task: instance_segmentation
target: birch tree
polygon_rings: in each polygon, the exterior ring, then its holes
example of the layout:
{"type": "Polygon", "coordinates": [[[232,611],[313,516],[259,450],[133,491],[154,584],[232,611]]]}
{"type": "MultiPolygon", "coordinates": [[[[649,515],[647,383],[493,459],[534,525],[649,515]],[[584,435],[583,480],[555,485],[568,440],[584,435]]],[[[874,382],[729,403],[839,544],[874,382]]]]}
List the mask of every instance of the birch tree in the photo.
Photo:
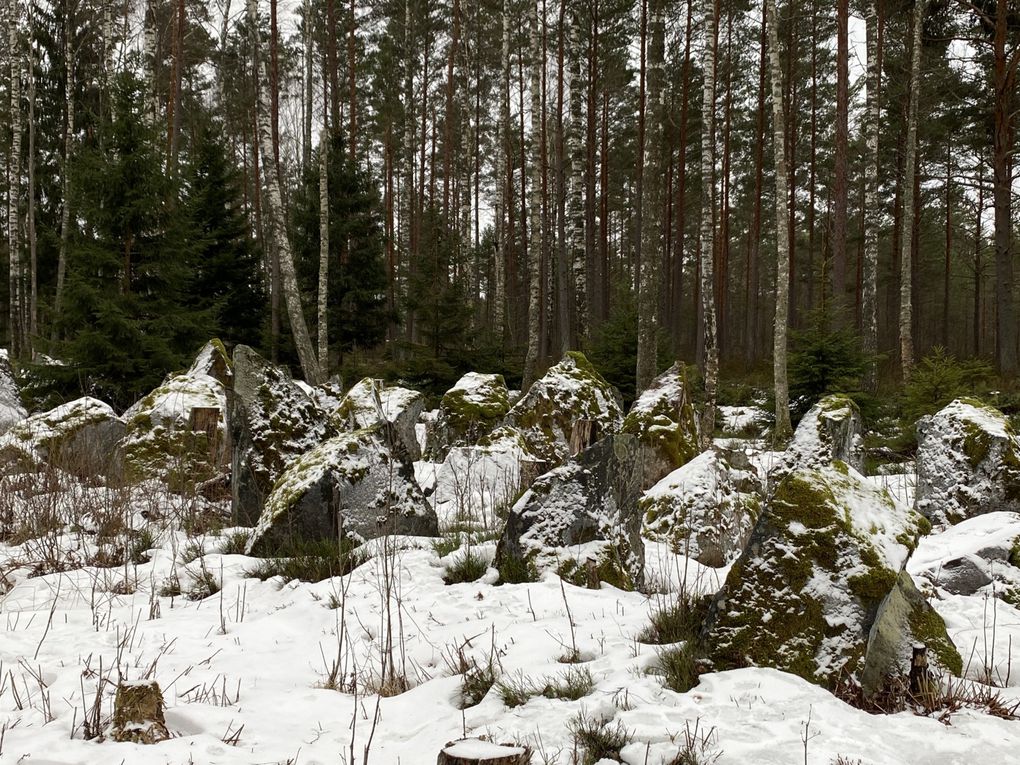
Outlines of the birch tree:
{"type": "Polygon", "coordinates": [[[714,200],[715,144],[714,126],[717,34],[715,0],[703,0],[705,23],[702,68],[703,72],[701,156],[701,246],[700,251],[703,342],[703,374],[706,398],[701,417],[701,436],[703,444],[708,444],[714,431],[716,394],[718,383],[718,354],[713,259],[716,224],[714,200]]]}
{"type": "Polygon", "coordinates": [[[869,0],[867,7],[867,59],[866,106],[864,122],[865,143],[864,244],[862,271],[862,348],[867,359],[865,378],[865,389],[873,393],[877,388],[877,362],[875,358],[878,344],[877,309],[878,238],[879,233],[878,184],[880,95],[880,74],[878,28],[878,0],[869,0]]]}
{"type": "Polygon", "coordinates": [[[328,132],[324,129],[320,135],[319,178],[319,260],[317,310],[318,358],[323,376],[328,375],[328,290],[329,268],[329,208],[328,163],[329,143],[328,132]]]}
{"type": "MultiPolygon", "coordinates": [[[[268,86],[270,79],[267,70],[264,74],[264,87],[256,87],[258,94],[256,114],[266,193],[265,205],[269,220],[268,235],[279,257],[281,285],[295,345],[306,381],[313,385],[321,383],[323,379],[303,312],[292,252],[287,233],[280,180],[274,153],[268,86]]],[[[257,20],[257,0],[247,0],[247,14],[250,27],[254,67],[258,81],[260,38],[257,20]]]]}
{"type": "Polygon", "coordinates": [[[568,41],[569,115],[567,138],[567,150],[569,166],[569,175],[567,192],[568,246],[572,271],[574,314],[574,345],[578,346],[587,338],[589,325],[589,312],[587,274],[588,270],[585,243],[583,199],[584,148],[582,140],[584,125],[582,113],[582,68],[581,22],[577,3],[571,3],[567,18],[569,29],[568,41]]]}
{"type": "Polygon", "coordinates": [[[919,97],[922,29],[926,0],[915,0],[911,25],[911,62],[906,131],[903,207],[902,241],[901,254],[899,331],[901,368],[903,379],[909,379],[914,363],[912,287],[912,235],[914,219],[915,198],[914,191],[917,160],[917,117],[919,97]]]}
{"type": "Polygon", "coordinates": [[[10,0],[9,7],[8,31],[10,78],[10,115],[11,137],[8,179],[8,237],[9,259],[9,324],[12,351],[16,354],[21,351],[22,311],[22,270],[20,258],[19,239],[20,216],[19,212],[22,144],[21,95],[22,56],[20,52],[19,35],[20,1],[10,0]]]}
{"type": "Polygon", "coordinates": [[[768,40],[773,116],[773,147],[775,159],[775,203],[777,250],[776,303],[773,342],[773,367],[775,394],[776,418],[775,436],[778,441],[785,441],[792,433],[789,406],[789,394],[787,374],[787,341],[789,310],[790,250],[788,220],[788,171],[786,153],[786,124],[783,99],[783,80],[778,38],[778,25],[776,0],[766,0],[768,40]]]}
{"type": "Polygon", "coordinates": [[[636,370],[636,391],[644,391],[655,377],[657,360],[659,277],[662,248],[663,124],[664,110],[662,82],[665,26],[662,0],[648,0],[647,112],[649,118],[644,132],[645,154],[643,177],[641,252],[638,304],[638,340],[636,370]]]}

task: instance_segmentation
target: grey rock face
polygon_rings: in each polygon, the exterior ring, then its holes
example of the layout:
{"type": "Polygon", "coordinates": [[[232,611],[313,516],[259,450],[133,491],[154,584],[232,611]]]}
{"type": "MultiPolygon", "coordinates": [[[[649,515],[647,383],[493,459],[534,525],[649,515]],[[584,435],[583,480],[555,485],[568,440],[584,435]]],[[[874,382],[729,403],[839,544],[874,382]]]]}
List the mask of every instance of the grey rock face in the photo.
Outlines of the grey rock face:
{"type": "Polygon", "coordinates": [[[249,553],[264,554],[295,548],[304,543],[344,538],[355,544],[386,534],[434,536],[438,533],[437,517],[414,479],[412,465],[391,450],[379,427],[342,434],[326,441],[294,460],[277,482],[248,545],[249,553]]]}
{"type": "Polygon", "coordinates": [[[497,555],[497,566],[525,566],[537,573],[551,568],[577,584],[596,584],[600,579],[618,587],[639,587],[643,578],[644,553],[640,536],[641,516],[638,504],[641,476],[639,443],[634,436],[619,434],[603,439],[582,452],[569,462],[539,477],[511,509],[497,555]]]}
{"type": "Polygon", "coordinates": [[[247,346],[239,345],[234,350],[234,387],[228,403],[232,451],[232,504],[235,521],[243,525],[253,525],[260,518],[265,500],[289,462],[336,433],[326,415],[289,375],[286,371],[270,363],[247,346]]]}
{"type": "Polygon", "coordinates": [[[425,399],[420,392],[398,386],[385,386],[382,381],[365,378],[350,389],[330,418],[336,432],[351,431],[379,426],[385,430],[392,447],[403,451],[408,460],[420,460],[421,452],[415,428],[424,409],[425,399]]]}
{"type": "Polygon", "coordinates": [[[843,395],[834,394],[824,397],[807,412],[799,423],[788,451],[790,467],[820,467],[838,460],[859,471],[863,471],[863,423],[858,406],[853,400],[843,395]]]}

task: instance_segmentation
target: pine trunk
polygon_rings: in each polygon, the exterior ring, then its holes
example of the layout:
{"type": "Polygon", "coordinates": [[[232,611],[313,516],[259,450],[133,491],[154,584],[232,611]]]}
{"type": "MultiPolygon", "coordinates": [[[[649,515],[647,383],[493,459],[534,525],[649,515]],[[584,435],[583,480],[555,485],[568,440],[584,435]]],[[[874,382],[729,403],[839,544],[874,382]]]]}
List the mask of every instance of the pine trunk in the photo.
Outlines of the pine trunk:
{"type": "Polygon", "coordinates": [[[11,139],[9,160],[8,211],[9,283],[9,330],[11,350],[16,356],[21,350],[22,326],[22,271],[19,240],[20,216],[19,211],[20,193],[22,138],[21,111],[21,74],[22,60],[20,52],[18,23],[20,12],[18,0],[11,0],[9,7],[9,19],[10,113],[11,139]]]}
{"type": "Polygon", "coordinates": [[[848,34],[849,0],[838,0],[836,4],[837,36],[837,72],[834,176],[833,188],[832,259],[833,263],[831,272],[832,280],[833,316],[836,323],[841,325],[845,323],[847,317],[842,314],[846,308],[848,175],[848,153],[849,145],[848,122],[849,100],[849,51],[848,34]]]}

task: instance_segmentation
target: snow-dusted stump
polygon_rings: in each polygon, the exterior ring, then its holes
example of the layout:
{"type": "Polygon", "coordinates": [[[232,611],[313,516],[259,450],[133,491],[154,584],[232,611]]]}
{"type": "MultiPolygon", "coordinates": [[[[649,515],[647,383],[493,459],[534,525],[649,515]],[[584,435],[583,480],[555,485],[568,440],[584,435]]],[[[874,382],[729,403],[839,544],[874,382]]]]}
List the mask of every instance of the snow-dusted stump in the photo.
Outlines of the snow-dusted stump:
{"type": "MultiPolygon", "coordinates": [[[[742,556],[734,565],[710,610],[703,639],[706,663],[714,672],[748,666],[776,667],[832,689],[840,678],[861,677],[869,635],[883,601],[896,587],[904,561],[928,525],[920,515],[901,504],[845,464],[837,462],[831,467],[797,469],[780,483],[771,502],[764,507],[742,556]]],[[[948,669],[957,669],[959,657],[946,634],[944,622],[928,610],[916,635],[948,669]]],[[[893,652],[899,656],[898,641],[893,652]]]]}
{"type": "Polygon", "coordinates": [[[26,419],[27,413],[21,402],[18,387],[14,377],[7,350],[0,348],[0,435],[4,434],[14,425],[26,419]]]}
{"type": "Polygon", "coordinates": [[[405,451],[407,459],[416,460],[422,455],[415,431],[416,425],[423,411],[425,402],[424,396],[418,391],[397,386],[385,386],[382,381],[364,378],[350,390],[330,417],[333,426],[340,432],[351,431],[378,426],[385,426],[393,435],[393,448],[405,451]]]}
{"type": "Polygon", "coordinates": [[[527,765],[531,762],[532,754],[528,748],[514,745],[500,745],[476,738],[468,738],[449,743],[441,751],[438,756],[437,765],[527,765]]]}
{"type": "Polygon", "coordinates": [[[808,466],[821,467],[838,460],[843,462],[859,471],[863,470],[863,424],[858,406],[846,395],[833,394],[820,399],[801,419],[788,450],[789,465],[791,469],[808,466]]]}
{"type": "Polygon", "coordinates": [[[15,425],[0,438],[0,463],[14,464],[26,469],[34,469],[45,464],[82,476],[101,475],[111,477],[119,475],[121,468],[120,442],[125,432],[125,424],[108,404],[94,398],[84,397],[55,408],[45,413],[33,415],[15,425]]]}
{"type": "Polygon", "coordinates": [[[645,538],[669,543],[672,549],[705,565],[719,567],[731,562],[741,554],[760,511],[763,489],[760,479],[744,453],[736,449],[727,449],[718,444],[668,475],[646,492],[641,499],[643,522],[642,534],[645,538]]]}
{"type": "Polygon", "coordinates": [[[490,445],[509,438],[519,438],[528,452],[551,468],[564,462],[570,456],[570,439],[574,423],[579,420],[593,420],[602,436],[619,432],[623,417],[622,410],[615,389],[605,381],[582,353],[572,351],[531,386],[527,393],[510,409],[501,427],[481,441],[481,445],[490,445]]]}
{"type": "Polygon", "coordinates": [[[286,371],[272,364],[247,346],[239,345],[234,349],[233,360],[234,382],[233,393],[229,400],[229,419],[232,447],[232,506],[235,522],[244,525],[254,525],[259,518],[266,498],[289,462],[335,434],[325,414],[286,371]]]}
{"type": "Polygon", "coordinates": [[[634,403],[623,421],[621,432],[637,436],[645,452],[642,461],[642,489],[648,489],[665,476],[693,459],[700,451],[697,418],[686,383],[686,373],[679,362],[656,378],[634,403]]]}
{"type": "Polygon", "coordinates": [[[498,549],[496,565],[504,579],[528,578],[550,569],[577,585],[595,587],[602,581],[624,589],[639,587],[643,580],[644,550],[640,535],[641,519],[639,507],[640,450],[635,436],[618,434],[603,439],[565,464],[539,477],[510,510],[498,549]]]}
{"type": "Polygon", "coordinates": [[[431,460],[443,460],[451,448],[474,445],[482,437],[491,433],[508,412],[510,408],[509,392],[502,376],[495,374],[483,374],[471,372],[464,375],[442,398],[435,423],[429,438],[428,452],[431,460]]]}
{"type": "Polygon", "coordinates": [[[164,716],[164,700],[158,683],[153,680],[131,682],[124,682],[118,685],[115,696],[113,721],[105,736],[117,742],[130,742],[138,744],[155,744],[170,738],[164,716]]]}
{"type": "Polygon", "coordinates": [[[160,479],[175,489],[183,489],[208,480],[225,471],[229,461],[226,421],[226,393],[232,382],[232,369],[222,343],[215,339],[204,346],[187,372],[169,375],[162,384],[125,412],[126,434],[122,445],[126,477],[131,480],[160,479]]]}
{"type": "Polygon", "coordinates": [[[916,508],[936,524],[953,524],[980,514],[1001,511],[1020,512],[1020,441],[1006,417],[998,410],[971,399],[957,399],[934,415],[921,418],[917,424],[918,446],[916,459],[917,469],[916,508]]]}
{"type": "Polygon", "coordinates": [[[390,533],[429,536],[438,535],[437,516],[414,479],[413,466],[390,448],[380,425],[336,436],[292,461],[276,483],[248,544],[248,554],[271,554],[278,550],[294,549],[304,543],[335,540],[342,536],[355,543],[390,533]]]}

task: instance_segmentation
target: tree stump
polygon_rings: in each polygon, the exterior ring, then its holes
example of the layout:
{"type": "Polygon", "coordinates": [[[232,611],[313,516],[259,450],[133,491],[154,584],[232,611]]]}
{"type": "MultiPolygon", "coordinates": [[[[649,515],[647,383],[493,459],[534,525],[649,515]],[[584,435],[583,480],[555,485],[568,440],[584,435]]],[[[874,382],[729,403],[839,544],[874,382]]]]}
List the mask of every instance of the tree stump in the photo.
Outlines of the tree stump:
{"type": "Polygon", "coordinates": [[[190,412],[190,430],[194,433],[206,433],[210,459],[215,465],[220,451],[219,434],[220,408],[216,407],[193,407],[190,412]]]}
{"type": "Polygon", "coordinates": [[[579,419],[574,422],[572,426],[569,446],[571,455],[576,455],[596,442],[599,436],[599,424],[596,420],[588,419],[579,419]]]}
{"type": "Polygon", "coordinates": [[[528,747],[506,744],[500,745],[478,738],[468,738],[448,743],[438,755],[437,765],[528,765],[531,760],[532,752],[528,747]]]}
{"type": "Polygon", "coordinates": [[[163,713],[164,703],[158,683],[152,679],[133,682],[125,682],[118,685],[115,697],[113,723],[106,736],[115,741],[143,744],[154,744],[170,738],[163,713]]]}

